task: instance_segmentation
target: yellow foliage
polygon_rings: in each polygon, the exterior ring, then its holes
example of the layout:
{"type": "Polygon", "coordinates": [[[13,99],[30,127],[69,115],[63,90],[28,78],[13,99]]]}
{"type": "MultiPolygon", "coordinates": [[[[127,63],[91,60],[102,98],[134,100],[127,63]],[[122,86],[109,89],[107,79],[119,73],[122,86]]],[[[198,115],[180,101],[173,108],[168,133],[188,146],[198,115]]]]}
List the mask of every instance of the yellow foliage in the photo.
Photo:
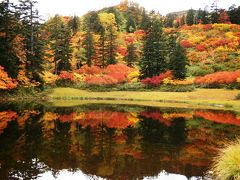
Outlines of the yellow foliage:
{"type": "Polygon", "coordinates": [[[178,85],[192,85],[194,83],[194,79],[192,78],[188,78],[184,80],[178,80],[167,78],[166,77],[163,81],[163,84],[178,85]]]}
{"type": "Polygon", "coordinates": [[[129,73],[127,77],[128,81],[131,82],[138,82],[138,79],[140,75],[139,71],[134,71],[130,73],[129,73]]]}
{"type": "Polygon", "coordinates": [[[222,31],[226,31],[230,30],[231,26],[230,24],[214,24],[212,25],[214,29],[217,29],[222,31]]]}
{"type": "Polygon", "coordinates": [[[42,75],[41,76],[46,84],[51,84],[55,83],[56,79],[57,81],[58,76],[48,71],[44,71],[42,75]]]}
{"type": "Polygon", "coordinates": [[[99,13],[98,16],[101,24],[105,27],[112,26],[110,25],[115,25],[116,23],[115,19],[115,15],[112,13],[99,13]]]}
{"type": "Polygon", "coordinates": [[[215,51],[220,53],[223,52],[234,52],[235,50],[231,48],[229,48],[222,46],[220,46],[216,48],[215,51]]]}
{"type": "Polygon", "coordinates": [[[99,20],[101,24],[104,28],[104,29],[108,31],[110,27],[112,31],[112,32],[116,32],[117,30],[115,16],[113,13],[100,13],[98,14],[99,20]]]}
{"type": "Polygon", "coordinates": [[[240,76],[238,79],[237,77],[237,82],[240,83],[240,76]]]}
{"type": "Polygon", "coordinates": [[[239,39],[235,36],[234,36],[233,32],[226,32],[225,35],[227,38],[233,41],[237,41],[239,39]]]}
{"type": "Polygon", "coordinates": [[[43,120],[46,121],[53,121],[58,119],[59,117],[59,115],[55,113],[50,112],[46,112],[43,117],[43,120]]]}
{"type": "Polygon", "coordinates": [[[129,112],[127,116],[127,119],[134,124],[135,124],[139,121],[138,114],[133,112],[129,112]]]}
{"type": "Polygon", "coordinates": [[[195,45],[200,43],[204,41],[205,39],[205,37],[203,36],[191,36],[188,40],[193,44],[195,45]]]}
{"type": "Polygon", "coordinates": [[[85,75],[76,73],[74,73],[74,82],[84,82],[85,80],[85,75]]]}
{"type": "Polygon", "coordinates": [[[25,71],[23,70],[19,70],[17,78],[17,80],[19,83],[21,85],[25,87],[27,87],[31,86],[31,84],[30,80],[26,75],[25,71]]]}
{"type": "Polygon", "coordinates": [[[170,119],[178,118],[182,118],[180,117],[184,118],[189,119],[193,118],[193,115],[190,113],[163,113],[162,117],[163,115],[163,118],[171,120],[170,119]]]}

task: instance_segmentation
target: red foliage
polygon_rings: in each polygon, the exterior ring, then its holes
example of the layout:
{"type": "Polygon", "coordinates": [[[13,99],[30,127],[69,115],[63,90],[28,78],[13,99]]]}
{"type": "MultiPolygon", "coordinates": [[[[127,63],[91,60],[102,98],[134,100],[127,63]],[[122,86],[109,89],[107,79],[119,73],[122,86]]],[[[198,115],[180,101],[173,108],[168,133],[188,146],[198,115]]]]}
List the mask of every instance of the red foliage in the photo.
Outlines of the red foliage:
{"type": "Polygon", "coordinates": [[[221,10],[219,15],[218,22],[221,23],[227,24],[231,24],[229,16],[225,10],[221,10]]]}
{"type": "Polygon", "coordinates": [[[90,127],[95,127],[101,124],[103,124],[110,128],[117,128],[121,129],[126,128],[131,125],[133,125],[134,122],[129,121],[127,115],[127,113],[121,112],[103,111],[90,111],[92,112],[87,112],[85,115],[84,120],[79,121],[79,122],[83,127],[92,126],[90,127]]]}
{"type": "Polygon", "coordinates": [[[125,39],[126,44],[129,44],[135,42],[135,41],[134,37],[130,36],[126,36],[125,39]]]}
{"type": "Polygon", "coordinates": [[[199,44],[197,45],[196,46],[196,50],[202,52],[200,51],[205,51],[206,49],[204,45],[200,44],[199,44]]]}
{"type": "Polygon", "coordinates": [[[225,39],[221,39],[215,42],[214,43],[214,44],[215,47],[219,46],[223,46],[228,45],[229,41],[230,40],[225,39]]]}
{"type": "Polygon", "coordinates": [[[59,120],[62,122],[72,122],[74,118],[76,115],[76,113],[74,112],[70,113],[72,114],[68,114],[60,115],[59,120]]]}
{"type": "Polygon", "coordinates": [[[166,71],[166,72],[161,74],[158,76],[154,76],[150,78],[146,78],[140,81],[144,84],[147,85],[157,86],[161,84],[163,80],[163,79],[167,78],[172,77],[172,72],[170,71],[166,71]]]}
{"type": "Polygon", "coordinates": [[[87,65],[85,65],[81,67],[78,71],[79,74],[89,74],[87,75],[101,74],[102,72],[102,71],[99,67],[95,66],[88,67],[90,66],[87,65]]]}
{"type": "Polygon", "coordinates": [[[117,48],[117,52],[123,56],[126,56],[127,55],[127,51],[126,47],[124,47],[118,46],[117,48]]]}
{"type": "Polygon", "coordinates": [[[59,79],[68,80],[73,81],[74,80],[74,76],[73,73],[65,71],[62,71],[59,76],[59,79]]]}
{"type": "Polygon", "coordinates": [[[195,114],[195,116],[201,117],[207,120],[213,121],[218,123],[229,124],[240,126],[240,119],[236,117],[236,115],[232,113],[226,112],[226,113],[210,111],[196,111],[195,114]]]}
{"type": "Polygon", "coordinates": [[[144,36],[145,35],[145,31],[143,30],[136,30],[134,33],[135,35],[140,36],[144,36]]]}
{"type": "Polygon", "coordinates": [[[170,120],[163,117],[161,113],[162,112],[156,111],[149,112],[147,111],[143,111],[145,112],[141,112],[140,115],[146,118],[155,119],[153,120],[158,120],[162,123],[163,123],[167,126],[171,126],[171,122],[170,120]]]}
{"type": "Polygon", "coordinates": [[[203,26],[203,30],[206,31],[211,30],[213,28],[211,24],[206,24],[204,25],[203,26]]]}
{"type": "Polygon", "coordinates": [[[187,40],[182,40],[180,43],[182,47],[186,48],[190,48],[193,47],[193,44],[187,40]]]}
{"type": "Polygon", "coordinates": [[[197,77],[194,82],[194,83],[199,84],[231,84],[235,82],[236,82],[237,78],[239,78],[240,76],[240,70],[236,70],[238,71],[230,72],[222,71],[224,72],[218,72],[206,75],[202,77],[197,77]]]}
{"type": "Polygon", "coordinates": [[[134,69],[127,66],[127,65],[119,63],[119,64],[112,65],[108,65],[104,71],[104,73],[116,80],[117,80],[117,84],[118,83],[126,82],[127,80],[127,78],[128,74],[134,71],[134,69]]]}

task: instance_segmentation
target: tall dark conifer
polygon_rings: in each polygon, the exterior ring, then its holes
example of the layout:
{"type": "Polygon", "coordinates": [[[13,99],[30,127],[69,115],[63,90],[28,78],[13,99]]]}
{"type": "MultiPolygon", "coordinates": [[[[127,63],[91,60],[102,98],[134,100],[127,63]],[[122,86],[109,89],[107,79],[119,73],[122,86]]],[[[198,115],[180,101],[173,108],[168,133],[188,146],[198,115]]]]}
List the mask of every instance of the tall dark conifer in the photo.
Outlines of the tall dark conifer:
{"type": "Polygon", "coordinates": [[[86,62],[88,66],[91,66],[92,64],[92,57],[93,57],[95,53],[94,46],[94,42],[92,32],[90,30],[89,28],[86,34],[85,41],[84,39],[83,45],[86,51],[86,62]]]}
{"type": "Polygon", "coordinates": [[[136,62],[138,57],[137,58],[136,52],[136,48],[134,44],[135,43],[130,43],[127,47],[127,57],[126,55],[125,60],[127,64],[129,67],[133,67],[136,62]]]}
{"type": "Polygon", "coordinates": [[[19,23],[17,17],[15,6],[7,0],[5,0],[0,3],[0,54],[0,65],[4,67],[7,72],[11,77],[16,78],[18,74],[18,70],[19,60],[18,58],[15,54],[13,50],[13,40],[19,32],[19,23]]]}
{"type": "Polygon", "coordinates": [[[172,70],[174,78],[177,79],[184,79],[186,76],[186,65],[188,64],[186,55],[185,54],[184,50],[181,46],[177,41],[177,36],[175,35],[171,35],[168,40],[169,58],[169,66],[168,64],[170,70],[172,70]]]}
{"type": "Polygon", "coordinates": [[[42,82],[40,75],[42,73],[43,69],[43,50],[44,42],[40,35],[41,28],[41,24],[39,23],[40,19],[39,14],[38,16],[38,11],[35,7],[36,1],[30,0],[20,0],[19,9],[20,13],[20,17],[22,24],[22,33],[25,38],[25,42],[27,55],[27,62],[26,66],[27,74],[30,74],[29,78],[35,80],[39,82],[42,82]]]}
{"type": "Polygon", "coordinates": [[[66,71],[71,70],[71,67],[70,62],[72,49],[70,45],[71,31],[64,23],[61,18],[57,14],[55,17],[51,19],[48,23],[49,29],[49,31],[51,34],[49,39],[51,48],[54,52],[53,59],[54,59],[55,69],[55,74],[59,74],[61,70],[62,71],[66,71]]]}
{"type": "Polygon", "coordinates": [[[142,78],[151,77],[157,75],[158,75],[166,70],[165,53],[164,54],[165,48],[165,43],[163,35],[162,27],[162,23],[160,18],[158,14],[152,13],[150,22],[149,27],[146,32],[145,41],[143,51],[143,55],[142,59],[140,63],[140,68],[141,76],[142,78]]]}

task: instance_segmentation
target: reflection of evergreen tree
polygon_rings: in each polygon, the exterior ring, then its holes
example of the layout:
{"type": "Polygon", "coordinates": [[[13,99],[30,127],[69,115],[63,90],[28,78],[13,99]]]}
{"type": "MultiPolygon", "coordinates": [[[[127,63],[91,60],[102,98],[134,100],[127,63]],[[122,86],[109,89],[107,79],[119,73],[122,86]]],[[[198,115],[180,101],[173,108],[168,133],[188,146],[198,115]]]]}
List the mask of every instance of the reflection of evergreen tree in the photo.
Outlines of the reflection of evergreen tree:
{"type": "Polygon", "coordinates": [[[176,118],[172,120],[172,124],[173,123],[171,127],[169,128],[169,132],[170,136],[169,141],[173,144],[177,146],[178,145],[184,144],[186,139],[185,125],[185,121],[187,121],[183,118],[176,118]]]}
{"type": "Polygon", "coordinates": [[[170,144],[174,146],[180,145],[181,144],[185,142],[186,133],[185,132],[185,122],[184,118],[177,118],[173,120],[173,125],[169,127],[162,123],[157,120],[156,120],[149,118],[143,118],[142,116],[143,120],[139,122],[139,131],[143,138],[144,143],[163,143],[170,144]]]}

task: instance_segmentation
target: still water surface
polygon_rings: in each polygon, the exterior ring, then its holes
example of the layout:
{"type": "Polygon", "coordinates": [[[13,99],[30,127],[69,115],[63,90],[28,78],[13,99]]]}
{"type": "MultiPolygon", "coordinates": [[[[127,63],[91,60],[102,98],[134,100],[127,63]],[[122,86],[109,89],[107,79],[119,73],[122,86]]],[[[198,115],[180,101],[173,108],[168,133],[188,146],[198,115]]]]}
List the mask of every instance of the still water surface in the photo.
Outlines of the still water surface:
{"type": "Polygon", "coordinates": [[[173,180],[200,179],[210,179],[205,175],[213,158],[216,154],[217,148],[221,147],[226,140],[231,140],[240,135],[240,117],[236,112],[212,110],[195,110],[171,108],[157,108],[137,106],[111,105],[102,105],[92,104],[75,107],[59,108],[48,106],[32,104],[25,105],[4,105],[0,106],[0,179],[22,179],[26,180],[35,179],[41,180],[84,179],[165,179],[173,180]]]}

